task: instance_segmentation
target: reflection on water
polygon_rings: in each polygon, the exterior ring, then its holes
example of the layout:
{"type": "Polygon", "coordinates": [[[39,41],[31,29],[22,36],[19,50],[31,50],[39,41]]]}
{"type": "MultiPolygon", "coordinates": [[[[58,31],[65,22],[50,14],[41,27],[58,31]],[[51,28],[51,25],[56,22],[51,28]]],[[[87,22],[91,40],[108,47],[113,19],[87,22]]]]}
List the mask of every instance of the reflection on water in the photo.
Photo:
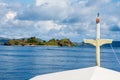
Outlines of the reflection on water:
{"type": "MultiPolygon", "coordinates": [[[[93,66],[95,66],[95,48],[93,47],[84,47],[86,46],[80,47],[44,47],[46,46],[40,47],[33,47],[11,46],[0,46],[0,80],[27,80],[37,75],[50,73],[55,72],[63,71],[67,70],[76,69],[93,66]]],[[[112,69],[118,71],[120,71],[120,66],[117,62],[111,49],[109,48],[101,48],[101,66],[104,67],[112,69]]],[[[120,48],[115,48],[115,52],[116,51],[119,58],[120,58],[120,48]]]]}

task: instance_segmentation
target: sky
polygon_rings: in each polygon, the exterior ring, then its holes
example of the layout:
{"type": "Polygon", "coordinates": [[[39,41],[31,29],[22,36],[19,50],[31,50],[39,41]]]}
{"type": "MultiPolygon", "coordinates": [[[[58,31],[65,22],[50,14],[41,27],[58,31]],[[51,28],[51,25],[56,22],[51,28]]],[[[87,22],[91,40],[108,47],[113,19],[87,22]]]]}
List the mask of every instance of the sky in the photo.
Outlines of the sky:
{"type": "Polygon", "coordinates": [[[116,40],[118,41],[120,38],[120,9],[119,11],[120,5],[120,0],[0,0],[0,37],[11,38],[26,38],[30,37],[35,36],[39,38],[44,40],[48,40],[53,38],[57,39],[68,38],[73,41],[76,42],[80,42],[87,38],[94,39],[95,39],[96,35],[96,21],[95,23],[96,16],[99,11],[100,15],[101,23],[100,21],[101,27],[101,38],[111,39],[116,40]]]}

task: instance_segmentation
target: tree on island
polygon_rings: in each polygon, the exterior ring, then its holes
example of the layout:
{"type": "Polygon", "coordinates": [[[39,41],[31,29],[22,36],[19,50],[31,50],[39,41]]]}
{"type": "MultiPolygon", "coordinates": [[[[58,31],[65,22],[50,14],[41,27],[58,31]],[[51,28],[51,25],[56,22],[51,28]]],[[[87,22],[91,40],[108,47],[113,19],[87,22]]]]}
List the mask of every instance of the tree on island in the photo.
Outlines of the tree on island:
{"type": "Polygon", "coordinates": [[[12,46],[16,45],[29,46],[34,46],[39,45],[37,46],[41,45],[52,46],[75,46],[74,43],[71,42],[70,39],[65,38],[60,40],[58,39],[53,39],[55,38],[48,40],[50,41],[41,40],[35,37],[31,37],[27,39],[22,38],[24,39],[14,39],[7,41],[9,42],[4,43],[4,45],[11,45],[9,46],[13,45],[12,46]]]}

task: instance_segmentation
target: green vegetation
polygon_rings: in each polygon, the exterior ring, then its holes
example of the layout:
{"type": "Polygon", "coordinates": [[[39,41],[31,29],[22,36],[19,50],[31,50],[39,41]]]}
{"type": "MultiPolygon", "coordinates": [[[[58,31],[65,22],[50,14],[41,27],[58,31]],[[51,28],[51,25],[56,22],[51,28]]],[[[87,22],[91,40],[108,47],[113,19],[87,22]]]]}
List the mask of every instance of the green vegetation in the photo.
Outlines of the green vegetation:
{"type": "Polygon", "coordinates": [[[16,45],[29,46],[37,46],[41,45],[50,46],[75,46],[74,43],[73,43],[68,39],[67,38],[59,40],[57,39],[52,39],[48,41],[43,40],[39,40],[39,39],[35,37],[30,37],[32,38],[24,39],[14,39],[7,41],[9,42],[4,43],[4,45],[12,45],[12,46],[16,45]]]}

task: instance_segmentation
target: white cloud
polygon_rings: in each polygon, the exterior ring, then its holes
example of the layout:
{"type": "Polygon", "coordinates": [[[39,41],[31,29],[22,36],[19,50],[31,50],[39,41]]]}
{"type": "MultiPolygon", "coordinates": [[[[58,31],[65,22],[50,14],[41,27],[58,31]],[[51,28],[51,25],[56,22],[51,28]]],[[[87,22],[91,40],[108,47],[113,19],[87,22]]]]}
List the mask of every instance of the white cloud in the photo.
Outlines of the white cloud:
{"type": "Polygon", "coordinates": [[[120,6],[120,2],[114,2],[113,4],[112,0],[67,0],[59,0],[61,1],[55,0],[36,0],[36,4],[34,5],[29,5],[29,7],[26,5],[19,4],[19,5],[13,3],[13,6],[12,4],[4,3],[0,3],[1,7],[2,7],[0,11],[0,36],[7,36],[12,38],[12,37],[16,38],[21,37],[25,37],[36,36],[43,39],[58,38],[67,37],[73,40],[78,41],[80,38],[81,42],[83,38],[95,38],[96,26],[95,21],[96,15],[99,11],[100,12],[101,22],[101,30],[102,36],[103,38],[107,38],[109,37],[106,35],[114,33],[114,35],[108,36],[111,37],[112,37],[117,40],[119,36],[118,34],[115,34],[115,31],[112,31],[111,26],[112,28],[115,24],[117,27],[118,28],[112,30],[114,30],[115,30],[120,27],[120,18],[119,14],[120,14],[119,8],[120,6]],[[115,35],[117,35],[117,37],[113,36],[115,35]]]}
{"type": "Polygon", "coordinates": [[[6,18],[9,19],[14,19],[17,14],[16,12],[10,11],[6,14],[6,18]]]}
{"type": "Polygon", "coordinates": [[[71,1],[67,0],[59,0],[61,1],[55,0],[36,0],[36,5],[39,6],[44,6],[42,5],[51,6],[60,6],[61,4],[62,7],[67,6],[67,4],[71,1]]]}
{"type": "Polygon", "coordinates": [[[35,26],[37,28],[44,28],[48,31],[52,29],[60,30],[60,29],[62,26],[55,23],[56,22],[50,21],[40,21],[36,23],[35,26]]]}
{"type": "Polygon", "coordinates": [[[7,6],[7,4],[3,2],[0,2],[0,6],[7,6]]]}
{"type": "Polygon", "coordinates": [[[39,11],[36,11],[41,15],[39,16],[43,18],[46,19],[44,18],[55,20],[61,20],[65,19],[68,15],[68,14],[72,13],[71,12],[72,7],[71,9],[70,4],[69,2],[71,1],[65,0],[59,0],[61,1],[55,0],[36,0],[36,4],[39,11]]]}

